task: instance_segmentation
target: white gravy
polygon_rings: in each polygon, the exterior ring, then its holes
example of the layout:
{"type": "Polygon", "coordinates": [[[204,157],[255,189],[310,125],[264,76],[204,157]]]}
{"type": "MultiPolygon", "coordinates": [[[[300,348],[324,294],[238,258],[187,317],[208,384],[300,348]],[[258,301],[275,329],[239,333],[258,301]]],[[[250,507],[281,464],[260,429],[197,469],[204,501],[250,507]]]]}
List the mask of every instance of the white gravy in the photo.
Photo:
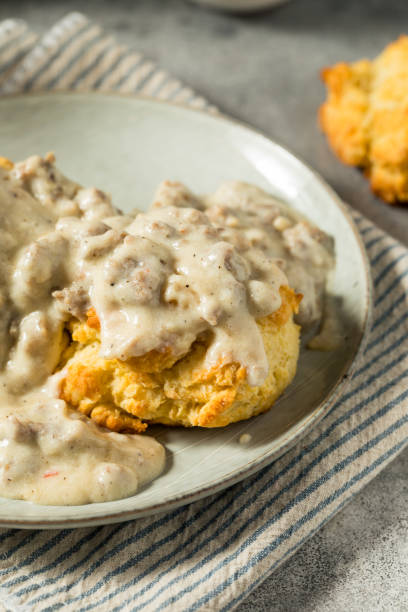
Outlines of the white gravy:
{"type": "Polygon", "coordinates": [[[156,477],[164,467],[164,448],[151,437],[110,433],[75,413],[56,394],[58,374],[54,374],[66,339],[65,324],[71,318],[85,319],[88,310],[93,306],[101,323],[101,356],[126,360],[150,351],[170,351],[176,360],[186,354],[194,341],[205,333],[210,342],[206,360],[207,366],[237,361],[246,368],[248,384],[260,385],[268,373],[268,364],[256,319],[276,311],[280,305],[279,287],[288,284],[303,295],[299,318],[303,326],[318,322],[321,318],[326,277],[333,264],[331,241],[323,232],[256,187],[237,182],[225,183],[211,196],[198,198],[180,183],[163,182],[148,213],[121,215],[112,205],[109,197],[98,189],[85,189],[63,176],[55,167],[51,154],[44,159],[34,156],[0,173],[0,495],[48,504],[75,504],[116,499],[133,494],[140,485],[156,477]]]}

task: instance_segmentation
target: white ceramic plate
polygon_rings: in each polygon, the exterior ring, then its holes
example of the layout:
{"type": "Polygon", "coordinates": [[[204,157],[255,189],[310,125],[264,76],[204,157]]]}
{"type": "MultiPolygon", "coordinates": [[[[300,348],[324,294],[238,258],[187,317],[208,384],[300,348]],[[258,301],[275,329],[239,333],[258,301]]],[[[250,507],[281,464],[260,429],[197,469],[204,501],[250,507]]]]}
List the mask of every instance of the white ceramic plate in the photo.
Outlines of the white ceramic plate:
{"type": "Polygon", "coordinates": [[[296,379],[269,413],[221,430],[207,430],[157,427],[150,430],[165,446],[168,452],[167,468],[162,476],[133,497],[113,502],[71,507],[44,506],[0,498],[0,526],[43,527],[78,526],[116,522],[164,510],[187,503],[226,487],[255,472],[282,454],[322,418],[344,387],[347,375],[351,373],[368,327],[370,304],[370,279],[364,249],[351,219],[342,203],[324,181],[285,149],[245,126],[227,119],[164,103],[130,97],[96,94],[70,94],[62,93],[0,98],[0,154],[16,160],[34,153],[55,152],[60,166],[64,172],[86,185],[95,185],[112,193],[114,202],[126,211],[149,203],[158,182],[165,178],[180,180],[199,193],[213,191],[222,180],[239,179],[259,185],[299,210],[335,238],[337,255],[336,270],[330,290],[338,298],[347,340],[342,349],[329,353],[302,350],[296,379]],[[244,446],[238,442],[243,431],[251,435],[251,443],[244,446]]]}

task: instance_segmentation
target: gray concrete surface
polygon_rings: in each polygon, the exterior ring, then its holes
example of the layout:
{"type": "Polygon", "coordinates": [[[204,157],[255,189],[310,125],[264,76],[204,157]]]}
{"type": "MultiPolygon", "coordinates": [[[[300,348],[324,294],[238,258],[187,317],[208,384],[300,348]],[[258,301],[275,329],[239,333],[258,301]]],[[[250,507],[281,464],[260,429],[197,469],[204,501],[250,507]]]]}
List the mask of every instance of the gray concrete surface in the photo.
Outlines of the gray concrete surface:
{"type": "MultiPolygon", "coordinates": [[[[121,42],[134,46],[210,99],[224,111],[248,122],[287,146],[320,172],[343,198],[397,238],[408,244],[408,208],[390,208],[374,197],[362,175],[356,170],[341,165],[330,152],[316,124],[316,111],[325,94],[318,78],[319,69],[334,62],[373,56],[408,27],[408,3],[404,0],[341,0],[295,0],[275,10],[245,17],[213,12],[179,0],[62,0],[3,0],[0,4],[0,19],[13,16],[25,18],[41,33],[70,10],[81,10],[115,34],[121,42]]],[[[239,611],[279,611],[327,612],[373,610],[408,610],[408,451],[405,451],[342,512],[260,587],[240,606],[239,611]]]]}
{"type": "Polygon", "coordinates": [[[386,612],[395,611],[402,612],[408,610],[408,477],[408,453],[406,450],[373,481],[340,513],[324,528],[311,539],[287,562],[270,577],[238,608],[238,612],[386,612]]]}

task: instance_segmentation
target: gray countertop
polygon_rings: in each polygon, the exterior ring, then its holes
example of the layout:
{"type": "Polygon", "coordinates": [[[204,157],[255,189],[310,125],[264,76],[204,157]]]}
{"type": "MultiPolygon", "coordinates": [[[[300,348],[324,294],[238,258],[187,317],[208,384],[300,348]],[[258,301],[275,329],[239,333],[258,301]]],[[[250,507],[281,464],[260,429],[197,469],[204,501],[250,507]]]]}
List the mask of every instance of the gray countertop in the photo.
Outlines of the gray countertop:
{"type": "MultiPolygon", "coordinates": [[[[408,208],[387,206],[373,196],[367,183],[359,171],[342,165],[330,152],[316,122],[316,111],[325,94],[317,74],[323,66],[342,60],[349,61],[363,57],[373,57],[389,42],[401,34],[408,21],[408,3],[404,0],[366,0],[362,3],[351,0],[295,0],[274,10],[250,16],[235,16],[206,10],[179,0],[129,0],[53,1],[14,0],[0,4],[0,20],[7,17],[22,17],[41,33],[69,11],[80,10],[115,34],[119,41],[133,46],[196,89],[226,112],[251,124],[288,147],[321,173],[343,198],[397,238],[408,244],[408,208]]],[[[345,610],[408,610],[408,451],[405,451],[336,517],[255,591],[239,608],[240,612],[249,610],[323,612],[345,610]]]]}

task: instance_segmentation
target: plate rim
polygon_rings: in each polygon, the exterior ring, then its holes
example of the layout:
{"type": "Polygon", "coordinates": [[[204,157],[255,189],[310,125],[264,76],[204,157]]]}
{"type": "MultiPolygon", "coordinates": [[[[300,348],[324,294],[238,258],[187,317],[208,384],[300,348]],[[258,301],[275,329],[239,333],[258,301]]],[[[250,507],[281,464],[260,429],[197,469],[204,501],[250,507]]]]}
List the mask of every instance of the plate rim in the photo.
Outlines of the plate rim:
{"type": "MultiPolygon", "coordinates": [[[[0,519],[0,528],[44,529],[76,528],[117,523],[153,515],[160,512],[170,512],[178,507],[192,503],[225,489],[256,473],[279,458],[310,432],[324,417],[347,387],[366,347],[373,314],[373,285],[369,260],[362,238],[347,206],[336,192],[319,173],[299,156],[287,148],[247,122],[225,114],[210,104],[208,110],[192,107],[187,104],[164,100],[144,95],[119,92],[57,90],[59,91],[34,91],[0,96],[0,105],[5,101],[33,98],[79,97],[125,99],[147,102],[152,104],[184,110],[197,115],[212,118],[225,124],[241,128],[274,146],[306,168],[325,191],[342,214],[354,236],[362,258],[365,281],[364,310],[364,319],[354,351],[348,356],[343,372],[326,398],[316,406],[310,414],[303,418],[305,422],[302,428],[298,432],[290,434],[295,424],[281,436],[290,438],[273,451],[268,451],[245,467],[218,481],[210,483],[198,491],[178,495],[172,499],[151,505],[142,509],[124,510],[103,515],[91,516],[85,518],[45,519],[25,518],[21,520],[11,519],[0,519]]],[[[38,507],[51,508],[53,506],[42,506],[38,507]]],[[[93,504],[87,504],[91,509],[93,504]]]]}

